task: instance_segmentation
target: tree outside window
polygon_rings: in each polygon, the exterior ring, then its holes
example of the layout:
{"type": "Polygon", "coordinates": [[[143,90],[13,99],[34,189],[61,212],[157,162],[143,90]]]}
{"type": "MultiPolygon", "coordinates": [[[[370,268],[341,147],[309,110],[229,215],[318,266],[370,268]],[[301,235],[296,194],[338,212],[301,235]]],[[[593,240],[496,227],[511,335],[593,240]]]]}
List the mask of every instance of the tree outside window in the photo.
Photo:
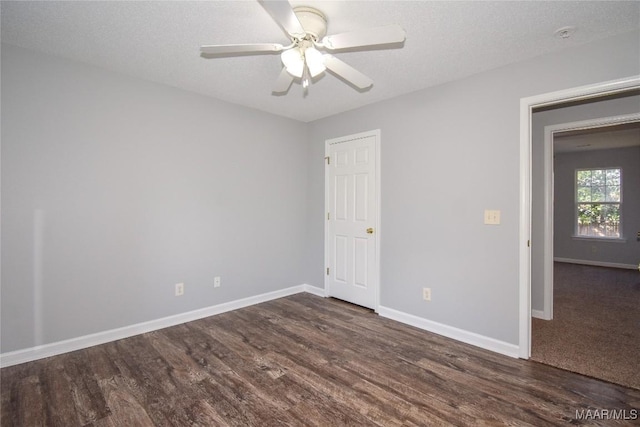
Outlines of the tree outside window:
{"type": "Polygon", "coordinates": [[[576,171],[576,194],[577,220],[576,235],[585,237],[608,238],[621,238],[621,196],[622,180],[620,167],[610,169],[592,169],[576,171]]]}

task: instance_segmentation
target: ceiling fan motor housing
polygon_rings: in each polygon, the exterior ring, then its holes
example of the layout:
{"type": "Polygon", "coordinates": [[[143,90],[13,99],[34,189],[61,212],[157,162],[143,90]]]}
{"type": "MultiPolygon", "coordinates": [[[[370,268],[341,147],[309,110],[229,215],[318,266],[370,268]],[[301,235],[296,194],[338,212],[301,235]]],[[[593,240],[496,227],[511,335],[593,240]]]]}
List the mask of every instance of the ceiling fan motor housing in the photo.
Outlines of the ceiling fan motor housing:
{"type": "Polygon", "coordinates": [[[295,14],[306,33],[311,36],[317,41],[319,41],[327,34],[327,17],[321,12],[314,8],[303,6],[292,8],[295,14]]]}

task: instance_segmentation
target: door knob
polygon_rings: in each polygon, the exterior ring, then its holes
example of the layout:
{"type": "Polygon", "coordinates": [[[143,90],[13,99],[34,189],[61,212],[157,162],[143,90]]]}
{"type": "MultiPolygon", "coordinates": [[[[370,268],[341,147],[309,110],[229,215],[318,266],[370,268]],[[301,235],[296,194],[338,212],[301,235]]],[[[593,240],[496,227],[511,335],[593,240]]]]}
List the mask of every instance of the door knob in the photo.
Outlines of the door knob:
{"type": "Polygon", "coordinates": [[[373,234],[374,230],[373,228],[367,228],[366,232],[369,234],[373,234]]]}

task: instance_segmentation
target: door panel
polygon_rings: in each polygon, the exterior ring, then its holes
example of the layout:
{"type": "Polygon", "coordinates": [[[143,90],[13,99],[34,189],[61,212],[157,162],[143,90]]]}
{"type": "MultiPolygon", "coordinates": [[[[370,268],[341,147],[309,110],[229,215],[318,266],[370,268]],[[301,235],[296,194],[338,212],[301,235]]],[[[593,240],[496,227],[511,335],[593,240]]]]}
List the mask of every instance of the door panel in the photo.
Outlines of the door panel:
{"type": "Polygon", "coordinates": [[[367,272],[367,264],[368,256],[367,258],[368,248],[368,239],[358,238],[354,238],[354,285],[366,288],[368,283],[367,272]]]}
{"type": "Polygon", "coordinates": [[[355,209],[354,220],[362,222],[367,221],[368,217],[369,202],[368,197],[368,178],[369,178],[367,174],[359,174],[355,176],[355,196],[354,194],[355,209]]]}
{"type": "Polygon", "coordinates": [[[336,235],[335,238],[335,242],[334,279],[339,282],[343,283],[347,283],[347,277],[348,261],[347,257],[348,237],[344,236],[336,235]]]}

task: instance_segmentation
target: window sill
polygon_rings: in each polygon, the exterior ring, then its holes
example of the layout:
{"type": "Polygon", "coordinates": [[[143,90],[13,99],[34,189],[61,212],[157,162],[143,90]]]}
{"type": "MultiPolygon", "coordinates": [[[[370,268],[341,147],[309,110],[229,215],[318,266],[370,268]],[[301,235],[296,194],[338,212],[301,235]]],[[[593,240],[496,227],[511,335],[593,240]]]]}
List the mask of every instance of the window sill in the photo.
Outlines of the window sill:
{"type": "Polygon", "coordinates": [[[624,238],[601,237],[587,236],[585,236],[573,235],[571,239],[584,241],[601,242],[622,243],[626,243],[628,239],[624,238]]]}

